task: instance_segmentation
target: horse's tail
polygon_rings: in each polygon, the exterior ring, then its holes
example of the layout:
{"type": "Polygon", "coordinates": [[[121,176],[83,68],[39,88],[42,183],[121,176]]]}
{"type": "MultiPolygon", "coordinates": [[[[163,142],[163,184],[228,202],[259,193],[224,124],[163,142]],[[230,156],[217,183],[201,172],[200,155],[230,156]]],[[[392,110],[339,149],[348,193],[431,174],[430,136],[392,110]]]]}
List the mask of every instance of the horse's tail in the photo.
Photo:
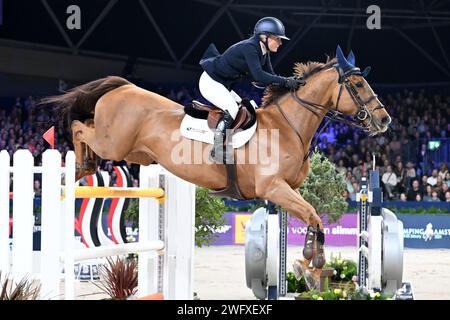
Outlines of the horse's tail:
{"type": "Polygon", "coordinates": [[[61,95],[47,97],[40,100],[39,104],[54,104],[60,107],[58,111],[60,113],[61,119],[67,117],[69,128],[71,121],[76,120],[83,122],[88,119],[94,119],[95,106],[98,100],[106,93],[124,85],[130,84],[132,83],[123,78],[115,76],[108,76],[108,77],[96,80],[73,88],[67,92],[61,95]]]}

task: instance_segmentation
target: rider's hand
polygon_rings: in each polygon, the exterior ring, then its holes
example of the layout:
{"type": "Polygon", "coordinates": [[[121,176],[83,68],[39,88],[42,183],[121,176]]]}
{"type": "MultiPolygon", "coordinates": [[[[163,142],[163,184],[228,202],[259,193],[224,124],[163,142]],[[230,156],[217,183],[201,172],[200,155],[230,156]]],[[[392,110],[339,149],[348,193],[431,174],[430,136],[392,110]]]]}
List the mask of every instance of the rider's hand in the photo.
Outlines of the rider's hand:
{"type": "Polygon", "coordinates": [[[305,84],[305,83],[304,79],[301,78],[289,77],[285,79],[285,87],[291,90],[297,90],[300,86],[305,84]]]}

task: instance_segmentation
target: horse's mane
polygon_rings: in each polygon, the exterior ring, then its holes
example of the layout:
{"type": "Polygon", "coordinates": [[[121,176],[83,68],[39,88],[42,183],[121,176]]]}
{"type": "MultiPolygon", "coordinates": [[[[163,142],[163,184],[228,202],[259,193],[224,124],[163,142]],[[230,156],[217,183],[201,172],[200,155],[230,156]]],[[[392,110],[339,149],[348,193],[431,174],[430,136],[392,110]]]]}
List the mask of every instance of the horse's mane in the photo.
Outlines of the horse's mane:
{"type": "MultiPolygon", "coordinates": [[[[336,58],[330,58],[328,55],[325,63],[312,61],[309,61],[305,63],[295,63],[294,68],[294,77],[302,77],[305,79],[325,69],[327,69],[332,65],[336,63],[336,58]]],[[[265,107],[271,104],[276,101],[282,96],[289,92],[289,89],[282,86],[276,85],[269,85],[264,91],[262,99],[262,103],[261,107],[265,107]]]]}

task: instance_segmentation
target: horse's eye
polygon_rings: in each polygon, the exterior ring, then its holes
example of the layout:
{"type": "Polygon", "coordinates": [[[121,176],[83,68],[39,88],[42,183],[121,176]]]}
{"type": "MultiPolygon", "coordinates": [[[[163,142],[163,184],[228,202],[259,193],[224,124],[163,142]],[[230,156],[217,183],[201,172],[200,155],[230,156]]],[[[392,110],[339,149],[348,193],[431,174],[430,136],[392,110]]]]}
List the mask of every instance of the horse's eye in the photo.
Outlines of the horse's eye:
{"type": "Polygon", "coordinates": [[[354,85],[356,85],[356,87],[361,88],[365,87],[364,86],[363,82],[358,82],[354,85]]]}

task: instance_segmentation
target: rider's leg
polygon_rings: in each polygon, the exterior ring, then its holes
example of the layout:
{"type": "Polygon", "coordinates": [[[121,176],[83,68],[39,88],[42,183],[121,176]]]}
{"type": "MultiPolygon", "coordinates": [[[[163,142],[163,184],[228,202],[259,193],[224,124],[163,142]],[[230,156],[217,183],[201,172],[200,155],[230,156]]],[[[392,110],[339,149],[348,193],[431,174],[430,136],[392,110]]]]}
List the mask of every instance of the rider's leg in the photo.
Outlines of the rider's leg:
{"type": "Polygon", "coordinates": [[[226,109],[234,120],[239,110],[238,104],[236,102],[231,92],[222,84],[218,82],[213,79],[205,72],[203,72],[200,78],[199,83],[199,90],[203,97],[216,106],[225,111],[226,109]]]}
{"type": "Polygon", "coordinates": [[[199,88],[202,95],[210,102],[224,111],[224,113],[217,126],[214,137],[214,146],[211,155],[214,161],[219,162],[223,162],[224,146],[223,141],[224,141],[227,129],[230,129],[233,122],[238,112],[239,108],[232,94],[225,86],[211,78],[206,72],[203,72],[199,81],[199,88]]]}

